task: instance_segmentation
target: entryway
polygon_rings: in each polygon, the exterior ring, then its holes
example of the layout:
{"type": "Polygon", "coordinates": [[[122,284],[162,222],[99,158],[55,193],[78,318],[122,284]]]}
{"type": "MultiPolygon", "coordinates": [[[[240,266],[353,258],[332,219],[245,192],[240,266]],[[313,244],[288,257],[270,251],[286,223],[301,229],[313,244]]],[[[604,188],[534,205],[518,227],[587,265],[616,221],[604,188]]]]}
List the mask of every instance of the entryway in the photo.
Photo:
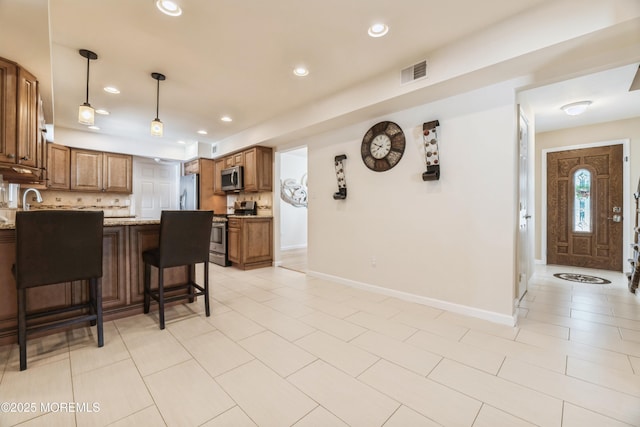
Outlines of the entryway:
{"type": "Polygon", "coordinates": [[[303,147],[280,153],[280,202],[280,267],[306,273],[307,267],[307,148],[303,147]]]}
{"type": "Polygon", "coordinates": [[[547,264],[551,264],[622,271],[623,245],[623,145],[611,145],[552,152],[547,153],[547,264]]]}

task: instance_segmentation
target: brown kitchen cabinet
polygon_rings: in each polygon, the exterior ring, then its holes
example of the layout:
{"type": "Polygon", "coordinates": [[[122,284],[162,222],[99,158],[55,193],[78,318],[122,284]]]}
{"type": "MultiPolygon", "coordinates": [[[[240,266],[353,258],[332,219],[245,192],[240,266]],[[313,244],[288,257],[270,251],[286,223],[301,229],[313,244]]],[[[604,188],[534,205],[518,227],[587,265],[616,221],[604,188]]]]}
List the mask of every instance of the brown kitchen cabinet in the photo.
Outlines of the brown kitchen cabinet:
{"type": "Polygon", "coordinates": [[[273,259],[273,221],[271,217],[253,217],[230,217],[228,220],[228,234],[227,247],[229,260],[237,267],[245,270],[250,269],[264,267],[272,265],[273,259]]]}
{"type": "Polygon", "coordinates": [[[132,156],[128,155],[112,153],[106,153],[89,150],[78,149],[72,148],[70,158],[70,189],[74,191],[132,193],[132,156]]]}
{"type": "Polygon", "coordinates": [[[200,173],[200,159],[194,159],[192,160],[184,163],[183,168],[184,166],[184,175],[196,174],[200,173]]]}
{"type": "Polygon", "coordinates": [[[18,68],[17,129],[17,163],[21,165],[36,168],[38,161],[37,156],[40,139],[40,135],[38,127],[38,83],[37,78],[23,68],[18,68]]]}
{"type": "Polygon", "coordinates": [[[128,194],[132,193],[132,156],[128,155],[104,152],[103,155],[103,171],[104,175],[103,180],[104,187],[103,191],[108,192],[126,193],[128,194]]]}
{"type": "Polygon", "coordinates": [[[235,166],[243,166],[243,182],[244,186],[243,191],[250,192],[273,191],[273,157],[272,148],[260,146],[255,147],[236,153],[224,157],[215,161],[214,173],[215,177],[214,194],[221,195],[225,194],[221,187],[221,172],[223,169],[235,166]]]}
{"type": "Polygon", "coordinates": [[[218,159],[214,161],[213,176],[213,191],[214,195],[218,195],[223,196],[226,194],[224,190],[222,190],[222,186],[221,171],[225,168],[224,163],[224,159],[218,159]]]}
{"type": "Polygon", "coordinates": [[[43,164],[43,159],[39,158],[45,155],[42,149],[43,139],[38,127],[39,111],[39,91],[37,78],[28,71],[12,61],[0,58],[0,163],[18,165],[29,168],[35,176],[40,177],[41,172],[37,167],[43,164]]]}
{"type": "Polygon", "coordinates": [[[245,151],[244,152],[244,191],[249,192],[272,191],[273,183],[273,163],[272,148],[257,146],[245,151]]]}
{"type": "Polygon", "coordinates": [[[70,190],[70,148],[59,144],[47,143],[48,158],[47,179],[47,186],[49,189],[64,190],[70,190]]]}
{"type": "Polygon", "coordinates": [[[238,152],[223,158],[224,164],[224,168],[228,168],[236,166],[244,166],[244,153],[242,152],[238,152]]]}

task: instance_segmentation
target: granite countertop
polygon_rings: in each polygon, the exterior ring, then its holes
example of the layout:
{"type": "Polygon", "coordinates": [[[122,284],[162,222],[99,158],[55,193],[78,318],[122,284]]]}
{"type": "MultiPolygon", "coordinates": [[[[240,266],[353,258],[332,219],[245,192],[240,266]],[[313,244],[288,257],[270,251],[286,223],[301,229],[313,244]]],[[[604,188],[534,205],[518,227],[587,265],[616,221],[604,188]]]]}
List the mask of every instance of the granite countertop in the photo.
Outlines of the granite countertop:
{"type": "MultiPolygon", "coordinates": [[[[108,227],[111,226],[122,226],[145,225],[153,225],[160,224],[160,219],[143,219],[132,217],[114,218],[108,217],[104,219],[104,226],[108,227]]],[[[0,230],[11,230],[15,229],[15,222],[6,222],[4,223],[0,223],[0,230]]],[[[223,217],[214,217],[212,222],[227,222],[227,219],[223,217]]]]}

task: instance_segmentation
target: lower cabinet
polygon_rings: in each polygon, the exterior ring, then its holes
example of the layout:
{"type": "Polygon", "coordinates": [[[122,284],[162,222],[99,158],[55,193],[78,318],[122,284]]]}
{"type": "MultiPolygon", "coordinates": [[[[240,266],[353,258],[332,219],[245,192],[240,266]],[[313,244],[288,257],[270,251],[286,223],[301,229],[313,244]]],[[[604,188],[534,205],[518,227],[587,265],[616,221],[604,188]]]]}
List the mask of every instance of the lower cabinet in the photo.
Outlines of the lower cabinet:
{"type": "Polygon", "coordinates": [[[269,217],[254,217],[233,217],[228,219],[228,256],[233,265],[242,269],[250,269],[264,267],[272,265],[273,259],[273,220],[269,217]]]}
{"type": "MultiPolygon", "coordinates": [[[[144,265],[142,261],[142,252],[158,245],[159,239],[159,224],[154,225],[122,226],[105,226],[103,233],[103,275],[101,279],[104,311],[105,319],[113,318],[142,313],[144,292],[144,265]]],[[[0,230],[0,307],[0,344],[15,342],[17,338],[17,296],[16,287],[11,268],[15,261],[15,230],[0,230]]],[[[32,288],[27,290],[27,311],[50,310],[89,300],[87,285],[79,281],[66,283],[32,288]]],[[[188,267],[177,267],[165,270],[165,285],[185,283],[188,277],[188,267]]],[[[157,288],[157,270],[152,267],[151,286],[157,288]]]]}

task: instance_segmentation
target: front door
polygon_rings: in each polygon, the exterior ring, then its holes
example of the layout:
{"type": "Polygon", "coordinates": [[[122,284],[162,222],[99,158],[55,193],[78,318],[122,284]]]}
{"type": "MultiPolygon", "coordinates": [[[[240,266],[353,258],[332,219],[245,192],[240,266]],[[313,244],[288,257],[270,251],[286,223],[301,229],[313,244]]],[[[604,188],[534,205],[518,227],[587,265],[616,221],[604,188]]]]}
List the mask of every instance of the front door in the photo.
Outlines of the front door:
{"type": "Polygon", "coordinates": [[[622,145],[607,146],[548,153],[547,160],[547,263],[552,264],[622,271],[622,243],[623,163],[622,145]]]}

